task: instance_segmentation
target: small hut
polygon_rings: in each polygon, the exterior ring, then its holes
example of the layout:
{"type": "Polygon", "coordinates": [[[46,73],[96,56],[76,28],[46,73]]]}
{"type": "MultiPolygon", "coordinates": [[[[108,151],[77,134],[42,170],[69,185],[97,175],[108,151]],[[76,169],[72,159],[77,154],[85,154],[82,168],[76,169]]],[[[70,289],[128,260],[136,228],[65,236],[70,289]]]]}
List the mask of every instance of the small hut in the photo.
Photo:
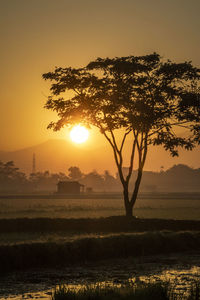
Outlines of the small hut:
{"type": "Polygon", "coordinates": [[[79,194],[84,191],[84,185],[81,184],[77,181],[59,181],[57,185],[57,193],[60,194],[79,194]]]}

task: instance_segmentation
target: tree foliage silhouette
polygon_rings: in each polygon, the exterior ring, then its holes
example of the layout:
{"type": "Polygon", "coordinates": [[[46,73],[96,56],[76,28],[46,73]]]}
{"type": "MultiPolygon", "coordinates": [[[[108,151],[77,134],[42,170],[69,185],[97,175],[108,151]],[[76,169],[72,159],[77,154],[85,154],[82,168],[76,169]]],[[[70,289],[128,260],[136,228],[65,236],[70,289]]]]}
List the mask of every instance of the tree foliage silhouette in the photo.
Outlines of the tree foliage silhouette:
{"type": "Polygon", "coordinates": [[[46,108],[57,112],[59,118],[57,122],[50,123],[48,127],[57,130],[66,125],[72,125],[78,123],[97,126],[112,148],[120,179],[123,186],[124,200],[126,215],[131,216],[138,193],[149,145],[161,145],[173,156],[178,155],[178,148],[181,147],[191,151],[200,141],[200,106],[199,89],[200,69],[193,66],[190,62],[176,63],[169,60],[165,61],[156,53],[150,55],[109,58],[104,59],[99,58],[82,68],[57,68],[52,72],[43,74],[43,78],[51,81],[51,95],[46,103],[46,108]],[[132,146],[128,174],[123,174],[123,149],[128,136],[132,138],[132,146]],[[134,190],[129,193],[129,184],[135,162],[138,156],[137,166],[138,170],[134,190]],[[120,142],[116,138],[116,130],[121,130],[122,138],[120,142]],[[179,126],[187,132],[180,136],[179,126]]]}
{"type": "Polygon", "coordinates": [[[80,167],[72,166],[69,168],[68,169],[68,173],[69,171],[68,175],[71,180],[75,180],[76,181],[81,179],[83,175],[83,174],[79,168],[80,167]]]}

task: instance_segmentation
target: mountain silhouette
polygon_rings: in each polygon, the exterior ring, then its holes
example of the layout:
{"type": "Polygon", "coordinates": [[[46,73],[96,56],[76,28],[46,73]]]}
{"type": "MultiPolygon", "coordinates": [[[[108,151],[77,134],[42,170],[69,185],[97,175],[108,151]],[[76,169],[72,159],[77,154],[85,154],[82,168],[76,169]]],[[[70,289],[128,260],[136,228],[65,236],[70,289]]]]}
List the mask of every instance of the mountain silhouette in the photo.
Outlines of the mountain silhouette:
{"type": "MultiPolygon", "coordinates": [[[[89,172],[95,169],[99,172],[103,172],[105,170],[109,170],[114,174],[116,170],[115,164],[111,147],[106,142],[104,145],[100,144],[93,145],[92,147],[85,144],[78,145],[66,140],[58,139],[53,139],[37,145],[15,151],[0,151],[0,159],[4,162],[12,160],[14,161],[16,166],[20,168],[23,172],[30,173],[32,172],[32,166],[33,152],[36,156],[36,171],[43,171],[48,170],[51,172],[66,172],[70,166],[77,166],[84,172],[89,172]]],[[[161,147],[150,147],[145,167],[146,170],[159,171],[161,166],[164,166],[165,170],[176,164],[186,164],[195,168],[200,168],[200,146],[192,151],[186,151],[180,150],[180,156],[173,158],[161,147]]],[[[128,155],[124,155],[124,165],[128,166],[128,155]]],[[[125,151],[129,150],[131,146],[129,142],[125,151]]]]}
{"type": "MultiPolygon", "coordinates": [[[[85,171],[88,172],[94,169],[102,169],[102,161],[100,158],[103,152],[103,159],[105,163],[105,169],[107,163],[110,162],[111,152],[109,148],[106,151],[102,152],[102,149],[89,149],[83,145],[77,145],[68,141],[60,139],[56,139],[54,140],[49,140],[45,142],[35,146],[22,149],[15,151],[0,151],[0,160],[5,161],[13,160],[16,166],[20,168],[23,172],[30,173],[32,170],[32,163],[33,153],[35,153],[36,159],[36,171],[40,171],[49,170],[52,172],[67,172],[67,169],[71,166],[78,166],[85,171]]],[[[114,161],[113,166],[114,168],[114,161]]]]}

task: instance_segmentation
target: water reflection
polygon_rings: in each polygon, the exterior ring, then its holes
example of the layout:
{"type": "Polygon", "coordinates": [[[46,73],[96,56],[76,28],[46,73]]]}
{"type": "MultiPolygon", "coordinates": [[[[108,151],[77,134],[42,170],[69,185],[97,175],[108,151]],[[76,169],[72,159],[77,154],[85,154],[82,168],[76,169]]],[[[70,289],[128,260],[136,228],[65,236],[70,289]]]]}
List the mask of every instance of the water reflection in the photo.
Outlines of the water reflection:
{"type": "MultiPolygon", "coordinates": [[[[45,270],[44,273],[38,277],[38,283],[31,282],[22,282],[24,281],[14,282],[14,276],[5,286],[4,284],[5,294],[1,289],[1,294],[0,299],[20,300],[23,299],[39,299],[50,300],[53,291],[60,286],[58,284],[66,284],[67,288],[76,291],[83,288],[87,285],[99,286],[103,287],[107,286],[114,287],[120,287],[128,281],[137,285],[141,283],[158,282],[168,282],[173,290],[179,297],[179,299],[186,299],[191,284],[200,278],[200,255],[190,256],[188,262],[188,267],[183,268],[182,264],[172,267],[165,265],[164,267],[158,259],[158,264],[147,262],[142,263],[144,264],[134,265],[130,266],[129,261],[118,262],[118,265],[113,266],[109,265],[107,266],[107,274],[104,267],[102,264],[102,268],[98,266],[88,266],[84,268],[67,269],[62,272],[62,277],[59,270],[51,270],[52,274],[45,270]],[[127,262],[128,270],[119,266],[124,267],[127,262]],[[47,277],[51,274],[54,281],[47,277]],[[190,263],[196,261],[196,262],[192,267],[190,263]],[[46,277],[46,282],[42,280],[46,277]],[[109,274],[109,276],[104,276],[109,274]]],[[[34,279],[34,274],[32,274],[32,275],[34,279]]],[[[37,272],[35,274],[36,277],[37,272]]]]}

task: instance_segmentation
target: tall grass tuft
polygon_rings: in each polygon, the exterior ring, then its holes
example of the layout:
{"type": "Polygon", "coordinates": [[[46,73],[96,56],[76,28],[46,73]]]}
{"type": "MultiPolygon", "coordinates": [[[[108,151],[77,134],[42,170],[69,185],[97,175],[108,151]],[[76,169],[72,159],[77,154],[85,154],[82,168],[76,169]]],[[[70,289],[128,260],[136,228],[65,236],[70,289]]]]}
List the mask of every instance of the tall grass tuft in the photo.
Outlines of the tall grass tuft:
{"type": "Polygon", "coordinates": [[[189,295],[188,300],[200,300],[200,281],[196,282],[194,282],[191,286],[189,293],[189,295]]]}
{"type": "Polygon", "coordinates": [[[107,285],[101,286],[102,285],[91,286],[87,286],[83,287],[78,290],[70,290],[67,286],[63,285],[54,291],[52,298],[52,300],[93,300],[91,299],[98,300],[156,300],[169,300],[168,291],[168,285],[159,283],[144,283],[137,286],[129,283],[127,283],[119,287],[116,287],[107,285]]]}
{"type": "Polygon", "coordinates": [[[107,284],[101,285],[94,285],[84,286],[78,289],[70,289],[65,285],[61,285],[54,291],[52,296],[52,300],[200,300],[200,280],[192,283],[189,289],[188,294],[181,295],[176,292],[174,287],[171,286],[169,282],[161,282],[151,283],[153,282],[146,283],[142,282],[137,285],[131,282],[127,282],[120,286],[112,286],[107,284]]]}

